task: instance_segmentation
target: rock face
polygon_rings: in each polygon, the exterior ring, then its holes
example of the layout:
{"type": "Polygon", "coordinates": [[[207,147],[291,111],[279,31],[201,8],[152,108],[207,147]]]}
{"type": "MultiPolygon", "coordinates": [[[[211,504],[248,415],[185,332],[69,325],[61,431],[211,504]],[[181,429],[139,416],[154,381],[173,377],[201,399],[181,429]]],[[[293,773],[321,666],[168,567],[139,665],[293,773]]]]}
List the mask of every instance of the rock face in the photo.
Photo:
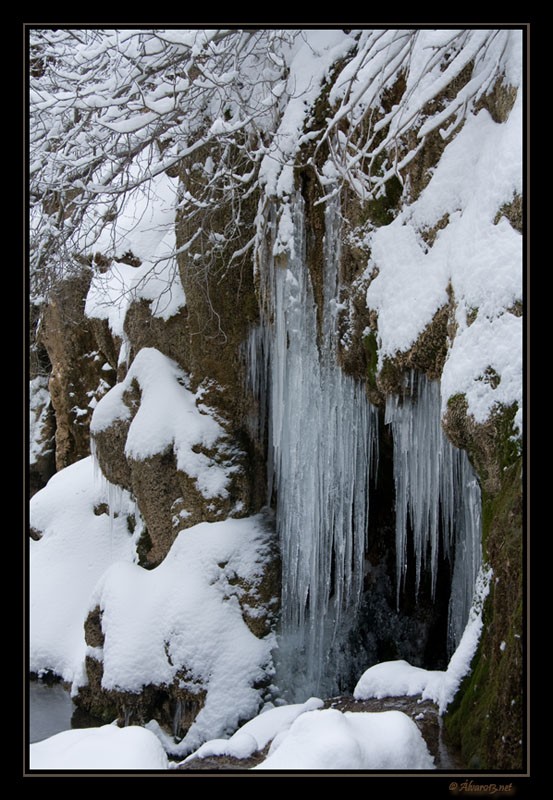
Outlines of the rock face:
{"type": "Polygon", "coordinates": [[[60,470],[89,454],[89,431],[91,415],[97,401],[114,382],[115,374],[105,355],[99,348],[90,323],[84,313],[84,305],[90,282],[90,271],[84,270],[81,274],[67,279],[53,290],[43,313],[39,334],[39,343],[46,349],[52,367],[49,380],[49,391],[55,416],[55,455],[56,469],[60,470]]]}
{"type": "Polygon", "coordinates": [[[477,425],[466,415],[466,403],[462,397],[457,397],[450,403],[445,419],[445,426],[450,438],[466,448],[477,468],[483,491],[483,536],[485,551],[494,572],[484,629],[479,649],[474,661],[472,674],[466,679],[455,705],[450,711],[446,723],[451,734],[461,745],[469,767],[480,768],[491,763],[499,763],[513,769],[520,768],[522,761],[522,733],[524,726],[523,688],[522,681],[524,664],[523,633],[523,509],[522,458],[512,435],[513,408],[499,408],[484,425],[477,425]],[[501,736],[497,735],[492,721],[501,718],[501,736]]]}
{"type": "Polygon", "coordinates": [[[48,377],[44,375],[36,375],[30,381],[30,450],[29,491],[31,496],[37,491],[45,486],[49,479],[55,472],[55,418],[48,389],[48,377]]]}

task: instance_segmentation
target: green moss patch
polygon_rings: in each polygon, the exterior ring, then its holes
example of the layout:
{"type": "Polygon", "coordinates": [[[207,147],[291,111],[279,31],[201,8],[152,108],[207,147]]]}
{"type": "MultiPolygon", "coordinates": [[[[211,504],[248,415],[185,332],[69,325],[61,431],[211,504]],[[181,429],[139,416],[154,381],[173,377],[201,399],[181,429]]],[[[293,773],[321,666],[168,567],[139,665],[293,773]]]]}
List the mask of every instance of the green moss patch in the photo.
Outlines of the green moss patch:
{"type": "Polygon", "coordinates": [[[448,733],[461,748],[468,767],[476,769],[521,769],[523,765],[523,649],[522,522],[521,476],[522,464],[520,459],[505,469],[501,489],[495,496],[483,493],[483,537],[485,558],[493,567],[492,587],[484,609],[484,632],[472,666],[472,672],[465,680],[445,720],[448,733]]]}

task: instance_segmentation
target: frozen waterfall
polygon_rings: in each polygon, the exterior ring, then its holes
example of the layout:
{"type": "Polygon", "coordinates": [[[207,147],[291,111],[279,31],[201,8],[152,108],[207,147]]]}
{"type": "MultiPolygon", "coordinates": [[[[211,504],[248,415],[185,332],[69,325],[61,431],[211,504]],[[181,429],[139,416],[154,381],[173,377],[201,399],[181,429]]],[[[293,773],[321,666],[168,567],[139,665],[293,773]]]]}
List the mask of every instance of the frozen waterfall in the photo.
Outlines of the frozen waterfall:
{"type": "MultiPolygon", "coordinates": [[[[262,279],[267,306],[264,324],[253,332],[249,344],[249,377],[258,396],[268,398],[269,493],[276,491],[277,525],[282,557],[282,617],[279,656],[281,681],[292,684],[298,699],[313,693],[328,694],[338,690],[341,668],[346,669],[346,640],[357,614],[362,593],[368,510],[369,474],[377,459],[377,413],[367,400],[364,386],[345,374],[336,362],[336,300],[338,289],[340,254],[339,224],[334,203],[326,207],[324,247],[323,306],[319,321],[306,257],[303,202],[298,195],[292,207],[293,239],[287,264],[275,263],[270,243],[262,279]]],[[[266,424],[262,413],[259,425],[266,424]]]]}
{"type": "MultiPolygon", "coordinates": [[[[314,265],[322,308],[317,309],[306,243],[306,222],[302,197],[298,193],[277,219],[274,207],[263,222],[264,251],[260,269],[261,324],[250,332],[246,355],[250,386],[259,403],[252,416],[253,434],[268,447],[268,503],[276,502],[276,522],[282,558],[282,607],[276,682],[290,701],[303,701],[310,695],[329,696],[346,688],[353,651],[349,636],[358,624],[363,591],[369,508],[369,483],[378,470],[378,410],[368,402],[364,385],[346,375],[337,362],[337,315],[340,284],[340,220],[337,200],[326,204],[323,263],[314,265]],[[288,234],[286,257],[282,252],[283,231],[288,234]]],[[[416,562],[408,567],[415,570],[417,592],[423,571],[430,571],[434,593],[440,560],[445,556],[453,567],[448,613],[449,647],[452,651],[460,639],[467,620],[481,558],[480,539],[480,490],[466,453],[453,447],[442,433],[439,384],[411,372],[402,396],[387,399],[385,422],[391,426],[394,443],[394,471],[396,498],[397,607],[406,576],[408,530],[412,531],[416,562]]]]}
{"type": "Polygon", "coordinates": [[[451,652],[459,642],[467,621],[481,559],[481,500],[479,486],[466,452],[455,448],[441,431],[441,403],[439,383],[427,380],[424,375],[412,372],[407,380],[403,397],[389,396],[387,400],[385,423],[391,425],[394,445],[394,475],[396,494],[396,568],[398,604],[407,569],[407,532],[409,523],[412,531],[415,556],[416,588],[418,592],[422,569],[430,569],[433,595],[435,591],[440,547],[453,565],[452,585],[448,613],[448,644],[451,652]]]}

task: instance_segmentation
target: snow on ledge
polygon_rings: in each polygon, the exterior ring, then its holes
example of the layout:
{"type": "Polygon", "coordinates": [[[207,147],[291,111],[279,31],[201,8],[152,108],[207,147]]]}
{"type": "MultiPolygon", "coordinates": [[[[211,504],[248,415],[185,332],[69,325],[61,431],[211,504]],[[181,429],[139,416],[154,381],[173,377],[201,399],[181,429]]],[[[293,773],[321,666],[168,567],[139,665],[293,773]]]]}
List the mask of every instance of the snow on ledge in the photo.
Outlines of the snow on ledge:
{"type": "Polygon", "coordinates": [[[92,436],[106,429],[116,421],[129,419],[131,413],[123,398],[126,391],[130,389],[134,380],[139,385],[141,392],[140,406],[130,425],[125,446],[125,455],[131,459],[144,460],[171,447],[175,453],[178,469],[195,479],[198,490],[207,498],[226,497],[229,472],[202,452],[195,452],[199,446],[211,450],[224,435],[224,430],[204,406],[198,407],[197,396],[189,390],[186,373],[172,360],[154,348],[143,348],[136,356],[124,380],[111,389],[99,402],[94,412],[91,423],[92,436]]]}
{"type": "MultiPolygon", "coordinates": [[[[85,313],[88,318],[107,319],[113,334],[124,339],[124,320],[130,304],[141,299],[148,301],[152,315],[166,321],[186,305],[186,299],[180,278],[176,258],[175,214],[176,198],[176,181],[163,174],[155,177],[147,190],[130,192],[112,225],[107,226],[94,246],[97,252],[122,257],[129,252],[141,261],[140,266],[136,267],[113,259],[106,273],[94,272],[86,300],[85,313]]],[[[138,163],[131,166],[131,173],[136,173],[140,168],[140,158],[138,163]]]]}

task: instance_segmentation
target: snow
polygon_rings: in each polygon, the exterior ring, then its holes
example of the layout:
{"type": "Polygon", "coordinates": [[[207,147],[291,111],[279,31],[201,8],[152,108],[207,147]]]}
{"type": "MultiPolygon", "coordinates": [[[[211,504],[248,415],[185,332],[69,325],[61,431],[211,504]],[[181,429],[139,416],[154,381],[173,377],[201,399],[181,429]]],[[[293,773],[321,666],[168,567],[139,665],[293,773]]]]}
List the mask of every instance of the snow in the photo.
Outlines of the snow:
{"type": "MultiPolygon", "coordinates": [[[[107,319],[113,334],[123,339],[125,315],[131,303],[143,299],[148,301],[152,315],[167,320],[185,306],[186,301],[175,258],[176,239],[175,232],[176,182],[164,173],[152,179],[147,190],[136,190],[130,193],[112,225],[107,226],[94,244],[95,252],[115,256],[106,272],[95,271],[86,300],[85,313],[90,318],[107,319]],[[140,266],[136,267],[114,259],[123,257],[128,252],[141,261],[140,266]]],[[[134,173],[138,170],[140,162],[134,168],[134,173]]]]}
{"type": "Polygon", "coordinates": [[[295,41],[295,45],[289,57],[289,70],[286,88],[286,104],[271,145],[260,166],[260,180],[268,196],[282,196],[290,195],[294,188],[293,162],[299,146],[299,141],[313,104],[319,95],[321,86],[336,61],[347,55],[354,45],[354,40],[341,30],[305,30],[295,41]]]}
{"type": "Polygon", "coordinates": [[[403,769],[430,770],[434,768],[434,762],[416,725],[407,715],[399,711],[390,711],[378,713],[356,712],[341,712],[334,709],[307,711],[296,719],[289,730],[275,739],[264,762],[253,768],[257,770],[292,770],[296,769],[331,770],[399,770],[403,769]]]}
{"type": "Polygon", "coordinates": [[[175,753],[185,754],[209,738],[223,734],[236,727],[240,719],[251,717],[259,710],[260,694],[253,686],[271,671],[271,650],[275,643],[272,634],[260,640],[249,629],[244,621],[239,601],[244,594],[244,583],[254,585],[262,574],[271,534],[263,516],[199,524],[178,534],[165,560],[150,572],[130,563],[119,562],[105,572],[89,599],[89,609],[99,605],[103,612],[102,625],[105,637],[103,649],[103,688],[138,692],[146,685],[176,684],[191,693],[207,690],[205,703],[183,740],[172,748],[175,753]]]}
{"type": "Polygon", "coordinates": [[[135,507],[128,493],[118,488],[119,500],[116,517],[94,512],[95,507],[108,503],[116,490],[106,482],[96,482],[92,458],[88,457],[62,470],[52,477],[45,488],[34,495],[30,503],[30,525],[43,534],[39,541],[31,540],[29,561],[30,575],[30,671],[52,670],[68,682],[78,685],[84,681],[82,670],[86,648],[83,627],[89,608],[91,593],[99,577],[112,562],[119,559],[131,561],[135,558],[134,538],[127,529],[127,514],[134,513],[135,507]]]}
{"type": "Polygon", "coordinates": [[[246,758],[263,749],[271,742],[268,756],[255,770],[281,770],[404,769],[434,769],[433,760],[415,723],[406,715],[398,710],[378,713],[358,712],[342,712],[332,709],[322,710],[323,700],[311,697],[306,703],[281,706],[264,711],[244,725],[229,739],[216,739],[207,742],[185,759],[183,764],[198,758],[221,755],[237,758],[246,758]]]}
{"type": "Polygon", "coordinates": [[[83,663],[87,654],[103,662],[103,686],[134,692],[149,684],[175,683],[192,693],[207,689],[206,702],[181,745],[174,748],[183,755],[207,739],[233,730],[240,720],[255,715],[260,703],[260,693],[254,686],[271,674],[271,651],[275,643],[272,635],[259,640],[246,625],[240,605],[257,609],[255,583],[260,579],[269,551],[270,530],[264,517],[201,524],[180,533],[163,563],[151,572],[136,565],[135,542],[142,530],[139,524],[132,536],[127,529],[127,515],[137,510],[126,491],[95,479],[93,460],[89,457],[57,473],[31,500],[31,525],[43,534],[38,541],[30,541],[30,670],[53,670],[76,689],[87,681],[83,663]],[[103,610],[104,648],[86,648],[83,626],[89,611],[98,606],[103,610]],[[94,512],[107,502],[116,515],[94,512]],[[247,598],[244,583],[252,587],[247,598]]]}
{"type": "Polygon", "coordinates": [[[497,403],[522,405],[522,320],[508,311],[522,296],[522,236],[503,218],[495,222],[501,207],[522,191],[522,100],[520,93],[506,122],[498,125],[485,109],[468,117],[462,129],[446,147],[428,185],[417,200],[403,209],[393,222],[369,234],[366,242],[371,251],[367,277],[377,266],[378,274],[367,289],[367,305],[378,312],[379,368],[385,357],[408,349],[430,322],[435,312],[448,302],[447,289],[449,283],[456,306],[455,318],[457,328],[442,375],[442,413],[446,411],[448,399],[459,392],[466,395],[469,412],[477,422],[484,422],[497,403]],[[425,244],[422,234],[446,216],[450,217],[446,228],[438,231],[432,248],[425,244]],[[497,388],[485,379],[485,370],[489,367],[496,371],[501,379],[497,388]],[[476,318],[471,323],[467,318],[476,312],[476,318]]]}
{"type": "Polygon", "coordinates": [[[124,380],[111,389],[100,401],[94,411],[91,423],[91,432],[93,436],[109,427],[116,421],[129,419],[131,411],[124,401],[124,396],[134,383],[138,384],[141,394],[140,405],[130,425],[126,440],[125,455],[130,459],[143,460],[172,448],[176,457],[177,468],[193,478],[199,491],[207,498],[226,497],[230,467],[221,466],[203,452],[198,452],[198,448],[211,449],[221,442],[225,431],[208,411],[205,405],[199,404],[201,394],[194,394],[187,388],[188,382],[186,373],[172,360],[154,348],[144,348],[139,351],[131,365],[124,380]]]}
{"type": "Polygon", "coordinates": [[[30,770],[167,770],[169,765],[166,754],[156,736],[146,729],[136,726],[120,728],[114,725],[106,725],[101,727],[64,731],[40,742],[30,745],[30,770]]]}
{"type": "Polygon", "coordinates": [[[488,594],[492,573],[491,569],[481,569],[476,582],[475,597],[462,638],[445,671],[424,669],[413,666],[403,660],[384,662],[374,665],[364,672],[354,689],[353,695],[356,700],[401,696],[413,696],[420,695],[422,700],[430,699],[438,705],[440,714],[444,713],[448,706],[453,700],[465,675],[470,672],[471,663],[476,651],[482,628],[482,614],[484,601],[488,594]]]}
{"type": "Polygon", "coordinates": [[[311,698],[304,703],[286,705],[265,710],[241,727],[228,739],[215,739],[206,742],[181,763],[185,763],[197,758],[202,758],[224,755],[236,758],[247,758],[255,752],[261,750],[278,735],[284,733],[301,714],[320,708],[325,704],[318,698],[311,698]]]}
{"type": "Polygon", "coordinates": [[[438,309],[447,303],[447,278],[446,263],[440,258],[435,258],[435,249],[425,254],[422,240],[413,227],[402,224],[397,221],[376,231],[372,237],[372,268],[375,264],[380,272],[367,291],[367,305],[378,311],[378,332],[381,343],[379,351],[379,363],[381,367],[384,354],[392,356],[398,351],[407,350],[416,340],[438,309]]]}
{"type": "Polygon", "coordinates": [[[358,700],[365,700],[373,697],[379,699],[386,697],[423,695],[423,699],[432,698],[439,693],[433,690],[441,684],[446,671],[431,671],[413,666],[403,660],[381,662],[368,669],[363,675],[354,689],[354,697],[358,700]]]}
{"type": "Polygon", "coordinates": [[[44,430],[51,401],[48,389],[48,377],[44,376],[38,376],[29,382],[29,465],[36,463],[38,457],[50,451],[46,448],[52,443],[43,441],[44,430]]]}
{"type": "Polygon", "coordinates": [[[442,377],[442,407],[445,412],[444,399],[459,393],[465,394],[468,401],[468,409],[477,422],[484,422],[498,402],[507,406],[516,403],[518,407],[516,423],[520,431],[522,426],[522,355],[523,319],[510,313],[505,313],[500,316],[490,319],[485,317],[476,319],[470,327],[464,327],[457,335],[445,365],[442,377]],[[491,367],[500,380],[496,387],[486,376],[491,367]]]}

